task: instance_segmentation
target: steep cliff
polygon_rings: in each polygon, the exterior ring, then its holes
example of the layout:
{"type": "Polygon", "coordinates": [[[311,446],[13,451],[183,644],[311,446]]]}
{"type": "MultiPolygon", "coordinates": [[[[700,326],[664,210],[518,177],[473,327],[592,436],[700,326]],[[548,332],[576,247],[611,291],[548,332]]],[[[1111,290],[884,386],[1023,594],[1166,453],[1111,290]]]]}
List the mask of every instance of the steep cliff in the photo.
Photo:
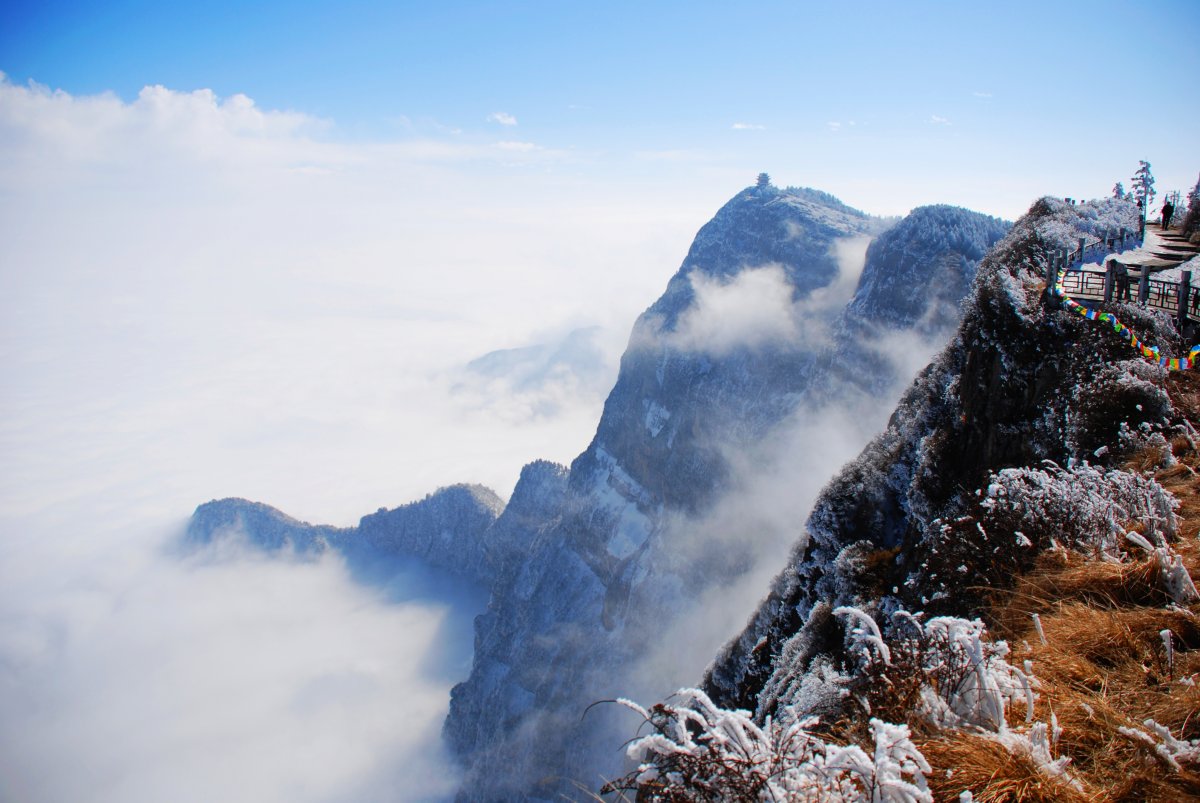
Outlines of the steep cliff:
{"type": "MultiPolygon", "coordinates": [[[[526,466],[506,507],[487,489],[456,485],[410,505],[365,516],[356,528],[308,526],[262,504],[227,499],[199,506],[188,533],[203,542],[232,527],[265,549],[340,550],[362,563],[376,556],[403,556],[465,576],[492,592],[487,611],[475,621],[474,660],[470,677],[454,689],[444,734],[467,767],[463,800],[551,799],[590,786],[621,763],[609,709],[582,714],[591,701],[690,680],[670,652],[683,644],[662,641],[681,616],[704,614],[697,601],[778,566],[792,537],[787,514],[799,502],[775,497],[747,499],[747,483],[783,468],[755,463],[785,442],[797,452],[786,470],[813,474],[814,488],[837,464],[797,433],[825,428],[820,415],[831,408],[857,411],[849,437],[857,448],[885,421],[897,388],[949,337],[980,259],[1009,227],[1002,221],[951,207],[925,207],[899,222],[882,222],[813,189],[778,189],[767,184],[738,193],[702,229],[662,297],[637,320],[593,442],[568,468],[541,461],[526,466]],[[758,519],[742,523],[732,511],[745,510],[789,528],[766,535],[758,519]],[[675,666],[665,673],[646,664],[657,649],[655,660],[675,666]]],[[[502,374],[513,355],[495,354],[471,370],[502,374]]],[[[721,628],[688,672],[698,672],[731,627],[721,628]]]]}
{"type": "MultiPolygon", "coordinates": [[[[720,704],[767,714],[786,704],[825,712],[842,704],[820,681],[822,670],[846,664],[843,627],[831,613],[838,605],[854,605],[869,611],[920,610],[932,615],[973,613],[987,589],[1001,586],[1051,544],[1048,536],[1025,538],[1030,543],[985,543],[995,509],[988,483],[995,473],[1011,467],[1110,465],[1121,443],[1128,447],[1159,440],[1179,422],[1163,388],[1166,371],[1138,357],[1121,338],[1047,300],[1043,278],[1049,251],[1106,227],[1133,226],[1137,215],[1132,203],[1108,202],[1077,206],[1042,198],[982,262],[957,335],[905,395],[886,428],[822,493],[790,560],[747,627],[714,662],[704,684],[720,704]]],[[[1124,304],[1120,315],[1147,340],[1179,346],[1171,322],[1163,314],[1124,304]]]]}
{"type": "MultiPolygon", "coordinates": [[[[889,384],[892,363],[873,345],[883,333],[913,330],[920,322],[947,335],[957,313],[956,286],[964,293],[979,258],[1008,228],[1002,221],[951,208],[920,210],[889,240],[895,247],[863,252],[881,224],[822,193],[764,187],[745,190],[728,203],[702,230],[664,294],[637,322],[594,441],[573,464],[555,512],[518,540],[529,545],[517,572],[500,579],[487,613],[477,621],[475,662],[470,679],[455,688],[445,733],[469,767],[463,799],[551,798],[613,770],[619,761],[604,710],[580,717],[590,701],[630,692],[644,649],[709,587],[731,582],[750,569],[754,551],[745,543],[722,553],[697,548],[680,522],[694,521],[730,492],[737,459],[809,410],[806,401],[835,402],[845,390],[876,394],[889,384]],[[873,356],[876,372],[837,374],[844,359],[873,356]],[[938,290],[912,299],[901,288],[933,283],[938,290]]],[[[539,480],[523,477],[517,494],[531,493],[539,480]]]]}

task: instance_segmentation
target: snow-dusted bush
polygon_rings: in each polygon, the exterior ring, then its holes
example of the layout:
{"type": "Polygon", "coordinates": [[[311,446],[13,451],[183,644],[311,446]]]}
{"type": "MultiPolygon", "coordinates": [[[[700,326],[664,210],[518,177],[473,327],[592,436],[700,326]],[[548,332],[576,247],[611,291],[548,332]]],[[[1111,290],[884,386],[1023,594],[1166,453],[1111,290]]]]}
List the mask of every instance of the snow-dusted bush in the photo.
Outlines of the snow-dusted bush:
{"type": "Polygon", "coordinates": [[[1189,193],[1187,197],[1187,206],[1186,211],[1182,210],[1182,220],[1181,224],[1182,232],[1185,236],[1189,236],[1200,230],[1200,179],[1189,193]]]}
{"type": "Polygon", "coordinates": [[[669,701],[647,709],[629,700],[617,701],[638,713],[651,732],[632,740],[626,751],[638,768],[601,789],[602,794],[635,790],[639,801],[799,801],[932,803],[926,780],[931,768],[911,739],[907,724],[891,724],[885,720],[917,722],[932,731],[966,732],[992,740],[1029,757],[1046,775],[1074,783],[1066,771],[1067,759],[1053,756],[1060,729],[1053,719],[1050,724],[1032,722],[1035,694],[1028,664],[1024,671],[1007,662],[1008,644],[988,641],[982,622],[945,616],[924,620],[903,610],[893,612],[888,637],[868,612],[847,605],[832,612],[845,620],[848,651],[856,664],[842,680],[845,691],[871,717],[859,740],[869,746],[831,744],[817,732],[818,719],[789,706],[756,722],[749,712],[718,707],[702,690],[682,689],[669,701]],[[1006,717],[1014,702],[1025,708],[1025,725],[1010,728],[1006,717]]]}
{"type": "Polygon", "coordinates": [[[993,474],[981,506],[986,511],[985,526],[990,529],[1024,533],[1027,538],[1043,533],[1054,540],[1041,545],[1051,547],[1055,543],[1088,552],[1118,553],[1127,522],[1140,521],[1151,539],[1174,538],[1178,529],[1177,500],[1152,477],[1120,470],[1104,470],[1085,463],[1066,469],[1047,461],[1042,468],[1007,468],[993,474]]]}
{"type": "Polygon", "coordinates": [[[1107,470],[1086,463],[1065,469],[1047,460],[1041,468],[1009,468],[991,474],[986,490],[980,490],[972,514],[932,523],[921,545],[921,571],[909,579],[909,585],[921,588],[931,601],[938,594],[962,593],[965,588],[991,588],[1005,586],[1015,574],[1029,570],[1042,550],[1059,546],[1091,554],[1118,557],[1129,525],[1137,522],[1154,544],[1162,544],[1176,536],[1179,522],[1175,512],[1179,502],[1151,477],[1115,469],[1107,470]]]}
{"type": "Polygon", "coordinates": [[[681,689],[670,704],[659,704],[648,710],[629,700],[618,701],[639,714],[652,731],[629,744],[628,755],[640,764],[635,772],[605,786],[601,794],[637,790],[638,800],[671,801],[808,801],[826,803],[933,803],[925,778],[931,769],[910,738],[908,727],[871,719],[870,728],[873,746],[869,753],[857,745],[829,744],[813,732],[818,719],[798,717],[790,707],[777,718],[768,717],[760,727],[747,712],[718,708],[701,690],[681,689]]]}
{"type": "Polygon", "coordinates": [[[1135,234],[1139,224],[1136,205],[1123,199],[1107,198],[1072,204],[1056,198],[1046,197],[1038,202],[1042,215],[1036,221],[1037,231],[1046,246],[1052,250],[1064,249],[1073,250],[1078,247],[1078,239],[1082,237],[1091,240],[1116,234],[1122,229],[1135,234]]]}
{"type": "MultiPolygon", "coordinates": [[[[1171,402],[1163,386],[1167,371],[1162,367],[1142,359],[1132,359],[1105,365],[1088,378],[1074,387],[1070,404],[1066,411],[1066,441],[1080,453],[1089,454],[1103,446],[1118,443],[1123,432],[1131,428],[1138,429],[1143,423],[1159,429],[1170,417],[1172,410],[1171,402]]],[[[1143,327],[1142,334],[1153,338],[1155,342],[1163,342],[1154,331],[1148,332],[1143,327]]]]}
{"type": "Polygon", "coordinates": [[[986,630],[981,621],[939,616],[923,623],[920,616],[901,610],[893,612],[890,646],[885,643],[873,618],[858,608],[842,607],[833,612],[848,619],[847,637],[851,653],[859,658],[859,680],[852,685],[854,696],[868,711],[899,719],[914,712],[939,729],[950,728],[982,732],[1002,733],[1007,730],[1005,714],[1010,704],[1019,701],[1025,708],[1027,721],[1033,714],[1034,695],[1029,675],[1005,661],[1010,649],[1004,641],[985,641],[986,630]]]}
{"type": "MultiPolygon", "coordinates": [[[[1158,568],[1160,585],[1175,604],[1183,606],[1200,602],[1200,595],[1180,555],[1163,539],[1159,537],[1157,545],[1152,544],[1147,538],[1136,532],[1129,532],[1124,535],[1132,543],[1152,555],[1158,568]]],[[[1165,642],[1170,661],[1171,644],[1168,636],[1165,642]]]]}
{"type": "Polygon", "coordinates": [[[852,652],[862,657],[858,678],[851,686],[851,696],[870,712],[896,720],[918,718],[937,731],[969,733],[999,743],[1011,752],[1025,755],[1045,775],[1077,788],[1078,782],[1067,770],[1070,758],[1054,756],[1060,730],[1052,713],[1050,723],[1033,722],[1036,681],[1027,662],[1023,670],[1008,663],[1009,647],[1004,641],[988,641],[982,621],[940,616],[923,623],[920,616],[901,610],[892,613],[892,634],[885,644],[873,619],[860,609],[845,607],[834,612],[849,617],[848,637],[852,652]],[[1008,712],[1015,702],[1025,710],[1024,723],[1016,727],[1008,725],[1008,712]]]}

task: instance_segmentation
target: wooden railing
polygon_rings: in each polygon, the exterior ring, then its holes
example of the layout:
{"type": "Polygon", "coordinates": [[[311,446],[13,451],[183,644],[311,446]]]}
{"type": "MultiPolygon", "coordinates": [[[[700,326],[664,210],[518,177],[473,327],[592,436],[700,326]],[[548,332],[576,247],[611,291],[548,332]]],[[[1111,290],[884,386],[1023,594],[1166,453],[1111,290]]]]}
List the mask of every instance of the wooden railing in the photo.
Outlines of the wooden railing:
{"type": "Polygon", "coordinates": [[[1078,300],[1088,300],[1105,302],[1128,301],[1163,310],[1172,313],[1182,325],[1185,319],[1200,323],[1200,289],[1191,287],[1191,271],[1184,271],[1179,281],[1152,280],[1144,269],[1135,282],[1127,278],[1126,293],[1122,292],[1121,282],[1114,262],[1110,262],[1107,271],[1083,270],[1066,270],[1061,275],[1062,293],[1078,300]],[[1187,300],[1181,315],[1179,301],[1181,297],[1187,300]]]}
{"type": "Polygon", "coordinates": [[[1125,250],[1130,244],[1141,242],[1139,238],[1122,228],[1116,234],[1107,234],[1096,239],[1079,238],[1077,247],[1072,250],[1061,252],[1060,259],[1062,263],[1061,267],[1065,268],[1086,262],[1088,256],[1099,258],[1112,253],[1125,250]]]}
{"type": "Polygon", "coordinates": [[[1063,249],[1050,253],[1047,266],[1047,290],[1052,290],[1061,277],[1063,294],[1077,300],[1088,300],[1105,302],[1120,301],[1132,301],[1173,313],[1181,332],[1187,321],[1200,322],[1200,291],[1191,287],[1191,272],[1184,271],[1179,281],[1152,280],[1146,267],[1140,268],[1140,276],[1123,278],[1118,275],[1118,260],[1108,260],[1105,270],[1082,270],[1081,265],[1088,261],[1102,261],[1105,256],[1140,243],[1140,239],[1122,228],[1115,234],[1108,234],[1095,239],[1079,238],[1077,248],[1063,249]],[[1179,302],[1180,298],[1187,299],[1181,311],[1179,302]],[[1136,277],[1136,292],[1132,287],[1136,277]]]}

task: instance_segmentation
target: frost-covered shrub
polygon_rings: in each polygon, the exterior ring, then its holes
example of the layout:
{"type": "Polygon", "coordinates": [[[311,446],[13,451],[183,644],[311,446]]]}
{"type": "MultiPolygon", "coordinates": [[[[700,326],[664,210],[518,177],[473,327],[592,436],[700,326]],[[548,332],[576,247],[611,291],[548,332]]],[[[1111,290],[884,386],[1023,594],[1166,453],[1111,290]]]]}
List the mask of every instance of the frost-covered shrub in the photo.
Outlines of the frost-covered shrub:
{"type": "Polygon", "coordinates": [[[1200,179],[1197,183],[1187,196],[1187,208],[1182,217],[1182,232],[1186,237],[1200,231],[1200,179]]]}
{"type": "Polygon", "coordinates": [[[1010,752],[1025,755],[1044,774],[1079,789],[1078,781],[1066,771],[1070,758],[1054,756],[1060,730],[1052,713],[1050,723],[1034,722],[1035,682],[1028,662],[1023,670],[1008,663],[1009,648],[1005,641],[987,641],[982,621],[940,616],[923,623],[920,616],[901,610],[892,613],[892,628],[886,642],[880,637],[880,629],[869,615],[859,609],[846,607],[835,612],[849,617],[848,639],[851,652],[860,656],[859,676],[850,686],[850,695],[871,714],[898,721],[920,722],[938,732],[966,732],[997,742],[1010,752]],[[1009,709],[1018,703],[1025,712],[1024,722],[1014,727],[1008,723],[1009,709]]]}
{"type": "Polygon", "coordinates": [[[1075,387],[1072,400],[1067,412],[1067,440],[1081,453],[1088,454],[1105,445],[1117,443],[1123,430],[1129,428],[1137,429],[1144,423],[1154,427],[1167,420],[1173,408],[1163,384],[1167,370],[1144,360],[1129,360],[1101,367],[1090,380],[1075,387]]]}
{"type": "Polygon", "coordinates": [[[1083,237],[1090,240],[1116,234],[1123,228],[1128,232],[1136,232],[1139,222],[1136,205],[1123,199],[1107,198],[1072,205],[1058,198],[1045,197],[1038,202],[1034,209],[1042,213],[1036,223],[1038,232],[1047,246],[1052,250],[1065,249],[1072,250],[1078,247],[1078,238],[1083,237]]]}
{"type": "Polygon", "coordinates": [[[869,724],[873,746],[869,753],[857,745],[837,745],[825,741],[813,732],[818,719],[798,717],[792,708],[785,709],[778,718],[767,717],[761,726],[753,721],[748,712],[718,708],[701,690],[681,689],[670,704],[659,704],[648,710],[629,700],[618,701],[642,717],[652,732],[631,742],[626,752],[640,765],[634,772],[603,787],[601,794],[635,790],[639,801],[806,801],[826,803],[933,803],[925,778],[931,769],[910,738],[908,727],[872,719],[869,724]]]}
{"type": "MultiPolygon", "coordinates": [[[[1124,535],[1131,543],[1146,551],[1153,557],[1157,568],[1161,587],[1175,604],[1183,606],[1200,602],[1200,594],[1184,563],[1182,556],[1161,538],[1157,538],[1158,544],[1153,544],[1144,536],[1135,532],[1128,532],[1124,535]]],[[[1172,647],[1168,636],[1165,641],[1169,662],[1172,647]]]]}
{"type": "Polygon", "coordinates": [[[1136,522],[1156,544],[1175,537],[1179,524],[1175,511],[1179,502],[1151,477],[1119,470],[1105,470],[1085,463],[1066,470],[1048,460],[1042,468],[1009,468],[991,474],[986,490],[980,490],[972,513],[952,520],[936,520],[929,528],[920,549],[921,570],[907,581],[914,588],[921,588],[931,601],[939,595],[968,593],[964,590],[1004,587],[1015,574],[1028,571],[1041,551],[1058,545],[1091,554],[1119,555],[1129,525],[1136,522]]]}
{"type": "Polygon", "coordinates": [[[860,660],[858,679],[851,685],[852,695],[870,713],[898,719],[917,713],[929,724],[940,729],[951,728],[979,732],[1006,733],[1006,711],[1012,702],[1022,702],[1029,720],[1033,710],[1034,696],[1029,675],[1005,661],[1009,651],[1007,643],[985,641],[986,630],[981,621],[939,616],[923,623],[920,616],[900,610],[893,613],[891,635],[886,644],[874,619],[858,608],[842,607],[834,613],[847,617],[849,652],[860,660]]]}
{"type": "Polygon", "coordinates": [[[1024,533],[1027,539],[1049,536],[1056,543],[1086,552],[1117,554],[1128,522],[1141,522],[1152,539],[1175,538],[1179,524],[1176,513],[1179,502],[1152,477],[1119,470],[1105,470],[1086,464],[1065,469],[1048,462],[1043,469],[1024,468],[1003,470],[994,474],[980,506],[986,511],[985,522],[992,529],[1024,533]]]}

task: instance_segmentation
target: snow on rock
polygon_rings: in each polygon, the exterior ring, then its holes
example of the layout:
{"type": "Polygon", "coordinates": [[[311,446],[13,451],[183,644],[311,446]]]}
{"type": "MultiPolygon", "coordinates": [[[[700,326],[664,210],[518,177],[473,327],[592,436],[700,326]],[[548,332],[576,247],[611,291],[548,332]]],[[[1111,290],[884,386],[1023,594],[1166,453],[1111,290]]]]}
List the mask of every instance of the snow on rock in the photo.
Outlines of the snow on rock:
{"type": "MultiPolygon", "coordinates": [[[[749,567],[731,555],[699,555],[684,542],[689,532],[670,523],[702,514],[731,489],[731,455],[743,454],[818,402],[830,402],[847,392],[879,393],[894,374],[887,356],[872,352],[859,333],[874,337],[915,329],[920,321],[948,336],[979,258],[1007,229],[1001,221],[946,207],[920,213],[921,223],[901,230],[900,240],[920,252],[903,260],[867,255],[861,278],[849,255],[887,226],[815,190],[767,186],[740,192],[703,227],[665,293],[637,321],[594,440],[573,463],[558,507],[529,538],[522,565],[495,586],[488,612],[479,619],[472,676],[455,688],[444,733],[468,767],[462,796],[474,800],[548,799],[577,793],[572,781],[596,788],[603,773],[614,774],[619,756],[611,749],[628,737],[604,710],[582,711],[593,701],[630,693],[637,657],[703,592],[737,577],[749,567]],[[887,288],[928,286],[933,281],[940,288],[930,303],[896,293],[887,288]],[[860,357],[878,369],[844,373],[842,365],[860,357]],[[769,314],[766,326],[753,318],[757,309],[769,314]],[[943,289],[948,274],[959,279],[943,289]]],[[[834,681],[828,672],[806,683],[810,692],[834,681]]]]}
{"type": "MultiPolygon", "coordinates": [[[[1053,544],[1044,516],[1069,524],[1079,542],[1113,546],[1122,512],[1139,517],[1158,532],[1169,533],[1175,524],[1171,501],[1153,481],[1111,468],[1108,445],[1162,444],[1179,422],[1162,387],[1166,372],[1131,357],[1123,340],[1047,300],[1043,279],[1050,248],[1132,217],[1137,209],[1121,201],[1078,206],[1043,198],[982,261],[955,337],[905,394],[886,429],[825,488],[789,561],[743,633],[730,642],[710,667],[703,687],[720,706],[755,709],[760,718],[797,703],[798,679],[811,669],[843,666],[849,657],[842,623],[828,613],[837,606],[853,606],[869,613],[906,609],[958,617],[979,602],[974,587],[1003,582],[1013,569],[1053,544]]],[[[1129,324],[1159,343],[1176,342],[1167,316],[1131,308],[1129,324]]],[[[838,699],[804,700],[804,706],[837,707],[838,699]]]]}
{"type": "Polygon", "coordinates": [[[362,518],[358,527],[342,528],[313,525],[298,521],[265,504],[239,499],[216,500],[200,505],[189,522],[186,537],[191,544],[202,545],[229,535],[243,536],[252,544],[268,551],[290,548],[299,554],[315,554],[332,547],[358,556],[370,551],[382,556],[421,559],[432,567],[485,584],[490,582],[492,572],[487,562],[485,536],[504,504],[492,491],[478,485],[457,485],[441,489],[419,501],[390,510],[383,509],[362,518]]]}

